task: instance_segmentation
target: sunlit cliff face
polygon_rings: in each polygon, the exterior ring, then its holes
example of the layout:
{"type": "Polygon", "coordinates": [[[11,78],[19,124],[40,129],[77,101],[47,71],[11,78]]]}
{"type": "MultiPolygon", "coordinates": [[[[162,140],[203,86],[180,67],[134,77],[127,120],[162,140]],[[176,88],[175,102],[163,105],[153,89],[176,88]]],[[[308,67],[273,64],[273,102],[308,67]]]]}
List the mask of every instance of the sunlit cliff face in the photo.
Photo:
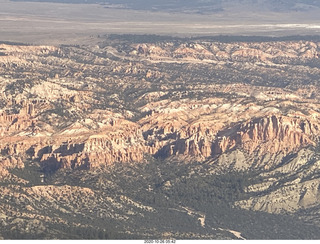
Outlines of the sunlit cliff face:
{"type": "Polygon", "coordinates": [[[84,47],[23,46],[1,44],[2,89],[1,136],[1,148],[4,161],[9,156],[21,161],[29,157],[40,162],[44,167],[63,168],[94,168],[121,162],[142,162],[145,154],[160,158],[181,157],[208,160],[219,157],[223,153],[238,149],[250,154],[257,153],[261,155],[283,153],[287,154],[308,146],[316,145],[319,133],[318,109],[317,105],[318,91],[310,75],[316,76],[319,72],[318,68],[309,66],[310,62],[316,62],[319,56],[319,46],[318,42],[304,41],[249,43],[239,42],[229,43],[202,41],[181,43],[170,42],[122,44],[120,52],[118,44],[84,47]],[[182,73],[170,66],[181,67],[182,73]],[[276,80],[282,75],[281,81],[276,80]]]}

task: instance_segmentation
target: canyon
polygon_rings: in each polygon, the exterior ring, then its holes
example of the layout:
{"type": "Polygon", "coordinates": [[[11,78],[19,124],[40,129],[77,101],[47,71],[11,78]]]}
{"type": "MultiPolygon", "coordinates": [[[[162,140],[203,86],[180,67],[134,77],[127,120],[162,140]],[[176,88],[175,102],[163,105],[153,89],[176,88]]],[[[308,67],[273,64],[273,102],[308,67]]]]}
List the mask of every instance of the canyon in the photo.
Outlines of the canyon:
{"type": "Polygon", "coordinates": [[[233,39],[222,37],[218,40],[209,37],[195,38],[178,38],[143,35],[108,35],[101,43],[88,45],[29,45],[4,42],[0,44],[0,160],[1,197],[0,222],[3,230],[0,234],[3,238],[29,237],[36,238],[76,238],[78,230],[87,228],[98,229],[93,235],[112,238],[152,238],[251,239],[257,238],[310,239],[319,238],[319,179],[320,97],[318,80],[320,76],[320,39],[299,40],[282,38],[266,41],[233,39]],[[250,231],[242,225],[252,215],[263,227],[263,218],[276,223],[279,228],[272,236],[257,225],[250,231]],[[221,212],[232,212],[244,222],[234,223],[225,216],[218,217],[217,212],[207,212],[209,202],[221,207],[221,212]],[[159,218],[161,228],[153,221],[159,218]],[[142,224],[144,218],[150,218],[149,222],[142,224]],[[203,199],[197,205],[194,199],[203,199]]]}

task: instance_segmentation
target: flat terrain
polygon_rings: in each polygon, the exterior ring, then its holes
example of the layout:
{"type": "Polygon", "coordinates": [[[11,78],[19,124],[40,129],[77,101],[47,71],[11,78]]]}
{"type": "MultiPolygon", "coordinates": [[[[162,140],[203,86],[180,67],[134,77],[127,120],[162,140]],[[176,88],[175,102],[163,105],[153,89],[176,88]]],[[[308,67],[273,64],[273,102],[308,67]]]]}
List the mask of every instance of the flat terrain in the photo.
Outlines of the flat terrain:
{"type": "Polygon", "coordinates": [[[5,41],[41,44],[67,44],[92,43],[97,40],[98,35],[115,34],[151,34],[185,36],[234,35],[260,35],[267,36],[304,35],[315,35],[320,33],[319,9],[305,11],[275,12],[269,11],[226,8],[222,11],[203,14],[179,12],[138,10],[109,7],[97,4],[67,4],[51,3],[11,2],[7,0],[0,0],[0,40],[5,41]]]}

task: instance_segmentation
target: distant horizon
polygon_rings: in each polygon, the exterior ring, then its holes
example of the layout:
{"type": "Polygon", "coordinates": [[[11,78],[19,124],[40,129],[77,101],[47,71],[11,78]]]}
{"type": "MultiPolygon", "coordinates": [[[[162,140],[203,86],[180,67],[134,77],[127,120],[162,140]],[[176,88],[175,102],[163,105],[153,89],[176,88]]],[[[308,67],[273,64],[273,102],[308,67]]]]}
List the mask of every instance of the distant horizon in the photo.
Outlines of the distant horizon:
{"type": "MultiPolygon", "coordinates": [[[[85,0],[68,0],[63,3],[53,3],[61,0],[0,0],[1,41],[41,44],[61,44],[94,43],[98,41],[98,36],[113,34],[162,35],[181,37],[230,35],[235,36],[267,36],[272,37],[316,35],[320,35],[320,22],[318,16],[320,16],[320,2],[306,1],[311,5],[300,5],[301,0],[291,1],[283,1],[282,5],[277,4],[277,1],[260,1],[255,5],[249,5],[253,0],[245,1],[246,5],[240,4],[240,0],[214,1],[206,1],[199,5],[200,0],[192,1],[179,1],[169,4],[170,0],[154,1],[146,3],[142,0],[131,1],[127,0],[109,0],[110,5],[96,4],[71,4],[67,2],[81,3],[85,0]],[[282,8],[278,12],[273,9],[278,6],[282,8]],[[282,11],[287,6],[291,11],[282,11]],[[305,6],[314,6],[309,9],[305,6]],[[294,8],[299,6],[300,10],[294,8]],[[184,7],[181,7],[182,2],[184,7]]],[[[87,3],[98,2],[93,0],[88,0],[87,3]]],[[[97,1],[102,3],[106,1],[97,1]]]]}
{"type": "Polygon", "coordinates": [[[242,9],[241,6],[245,6],[244,10],[281,11],[309,11],[315,8],[320,8],[320,2],[311,0],[286,0],[282,1],[272,0],[259,0],[261,1],[253,0],[208,0],[204,1],[200,0],[178,0],[174,1],[168,0],[149,1],[141,0],[9,0],[12,2],[41,2],[81,4],[103,4],[103,5],[115,8],[123,8],[139,10],[166,11],[172,11],[181,12],[185,11],[195,13],[211,13],[223,11],[230,8],[235,9],[242,9]]]}

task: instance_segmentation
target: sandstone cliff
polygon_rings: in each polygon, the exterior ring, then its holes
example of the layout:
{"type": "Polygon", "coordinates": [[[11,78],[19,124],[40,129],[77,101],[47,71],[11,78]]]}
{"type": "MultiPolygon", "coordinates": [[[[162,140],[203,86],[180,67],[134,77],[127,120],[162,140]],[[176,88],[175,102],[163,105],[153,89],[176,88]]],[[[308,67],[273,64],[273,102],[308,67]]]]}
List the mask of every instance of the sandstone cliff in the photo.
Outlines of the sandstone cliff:
{"type": "MultiPolygon", "coordinates": [[[[319,215],[319,139],[320,134],[319,45],[317,41],[235,42],[218,42],[206,38],[139,43],[123,40],[109,40],[98,45],[50,47],[46,46],[0,45],[0,191],[0,227],[10,232],[18,230],[22,233],[50,233],[50,237],[67,232],[50,228],[55,225],[87,228],[87,223],[105,228],[106,222],[125,227],[125,231],[137,230],[137,220],[144,224],[141,229],[147,239],[154,231],[145,220],[152,216],[157,219],[180,216],[182,221],[172,223],[173,227],[190,222],[202,233],[215,231],[216,236],[203,234],[209,238],[232,233],[216,222],[214,231],[204,212],[220,203],[224,206],[231,205],[245,209],[276,213],[300,214],[314,223],[319,215]],[[200,213],[182,205],[181,201],[198,204],[200,198],[204,206],[214,203],[200,213]]],[[[193,233],[165,233],[158,234],[194,238],[193,233]]]]}
{"type": "MultiPolygon", "coordinates": [[[[319,73],[318,69],[307,66],[293,66],[297,63],[302,64],[313,61],[319,57],[319,43],[310,41],[249,43],[240,42],[226,43],[203,41],[192,41],[178,44],[168,42],[131,44],[125,47],[116,45],[86,48],[80,47],[20,46],[1,44],[2,55],[2,73],[9,69],[8,75],[2,77],[1,89],[4,95],[1,99],[3,106],[0,115],[0,148],[4,158],[11,157],[19,158],[22,162],[27,159],[38,160],[43,167],[51,169],[68,168],[94,168],[119,162],[142,162],[145,154],[163,158],[182,157],[189,160],[211,161],[219,158],[225,153],[231,153],[236,150],[248,155],[289,154],[306,147],[316,145],[319,139],[319,118],[317,101],[318,97],[318,86],[295,84],[302,76],[311,73],[315,76],[319,73]],[[270,69],[275,72],[273,79],[279,76],[282,68],[299,73],[298,78],[291,77],[294,81],[287,87],[300,87],[296,91],[279,87],[257,86],[253,85],[256,79],[259,83],[270,69]],[[229,76],[219,76],[215,78],[217,82],[205,81],[205,76],[212,76],[211,69],[218,74],[227,74],[230,67],[234,75],[250,82],[235,82],[228,84],[229,76]],[[175,73],[178,66],[187,73],[204,80],[203,82],[191,80],[183,72],[175,73]],[[209,64],[204,71],[197,63],[209,64]],[[29,74],[36,67],[40,70],[33,76],[29,74]],[[26,79],[12,76],[15,71],[26,79]],[[10,61],[8,66],[7,57],[15,58],[17,62],[10,61]],[[251,74],[250,78],[241,75],[242,73],[251,74]],[[261,77],[256,73],[249,73],[261,71],[261,77]]],[[[277,162],[262,163],[259,167],[273,167],[277,162]]]]}

